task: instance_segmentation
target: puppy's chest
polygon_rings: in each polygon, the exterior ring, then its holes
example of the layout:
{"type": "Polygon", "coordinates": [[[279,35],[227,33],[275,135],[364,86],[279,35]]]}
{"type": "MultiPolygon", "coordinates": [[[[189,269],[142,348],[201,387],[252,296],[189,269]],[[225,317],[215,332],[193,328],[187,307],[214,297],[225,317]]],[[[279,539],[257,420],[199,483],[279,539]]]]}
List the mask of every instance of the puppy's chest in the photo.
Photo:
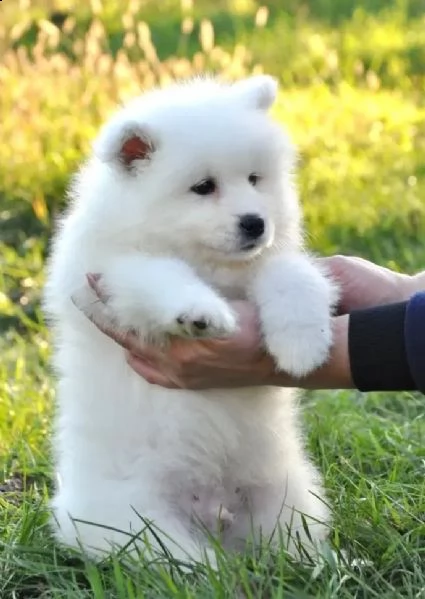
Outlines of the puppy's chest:
{"type": "Polygon", "coordinates": [[[199,273],[203,280],[221,293],[221,295],[230,300],[243,300],[247,298],[247,290],[249,282],[249,275],[247,269],[213,268],[201,268],[199,273]]]}

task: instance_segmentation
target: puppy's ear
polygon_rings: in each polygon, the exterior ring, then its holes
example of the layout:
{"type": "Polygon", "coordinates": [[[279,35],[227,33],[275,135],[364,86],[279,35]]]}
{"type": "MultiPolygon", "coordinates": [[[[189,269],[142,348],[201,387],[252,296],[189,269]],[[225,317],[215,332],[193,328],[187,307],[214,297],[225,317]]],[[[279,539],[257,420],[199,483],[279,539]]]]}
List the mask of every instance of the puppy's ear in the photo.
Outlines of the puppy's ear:
{"type": "Polygon", "coordinates": [[[127,167],[132,165],[135,160],[147,160],[153,151],[153,145],[146,137],[139,134],[134,134],[123,141],[119,153],[119,157],[122,163],[127,167]]]}
{"type": "Polygon", "coordinates": [[[277,96],[278,87],[278,83],[273,77],[266,75],[258,75],[240,81],[233,84],[230,91],[248,107],[256,108],[262,110],[268,110],[274,102],[277,96]]]}
{"type": "Polygon", "coordinates": [[[94,153],[102,162],[116,162],[127,168],[131,168],[136,161],[141,161],[148,160],[155,150],[152,136],[146,127],[138,123],[130,122],[114,122],[106,125],[100,134],[94,145],[94,153]]]}

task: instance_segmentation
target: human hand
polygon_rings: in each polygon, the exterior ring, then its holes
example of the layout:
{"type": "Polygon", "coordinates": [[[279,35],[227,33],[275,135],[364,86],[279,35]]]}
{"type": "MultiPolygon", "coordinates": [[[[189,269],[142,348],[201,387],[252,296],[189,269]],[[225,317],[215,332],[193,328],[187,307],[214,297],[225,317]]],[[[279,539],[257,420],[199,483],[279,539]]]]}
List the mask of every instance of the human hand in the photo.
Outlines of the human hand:
{"type": "MultiPolygon", "coordinates": [[[[170,388],[188,388],[192,389],[211,388],[225,388],[266,384],[274,369],[274,362],[265,352],[262,345],[262,338],[256,310],[250,303],[243,301],[230,302],[238,320],[238,332],[227,339],[187,339],[174,337],[166,348],[160,348],[144,345],[134,333],[122,333],[112,327],[108,328],[101,324],[91,315],[92,322],[103,332],[126,350],[127,361],[134,371],[151,383],[170,388]]],[[[88,282],[102,302],[101,292],[98,284],[99,276],[88,275],[88,282]]]]}
{"type": "MultiPolygon", "coordinates": [[[[121,333],[112,327],[108,329],[91,319],[100,330],[125,349],[127,361],[133,370],[150,383],[168,388],[195,389],[229,388],[264,385],[275,385],[280,387],[329,388],[350,388],[352,384],[348,363],[347,346],[348,317],[342,316],[333,319],[334,346],[331,350],[331,359],[316,371],[300,380],[283,373],[276,373],[274,360],[264,351],[257,312],[253,305],[246,301],[229,302],[239,322],[238,333],[227,339],[201,339],[197,340],[174,338],[167,348],[161,349],[143,345],[134,333],[121,333]]],[[[96,292],[96,279],[88,277],[90,284],[96,292]]]]}
{"type": "MultiPolygon", "coordinates": [[[[151,383],[170,388],[188,388],[192,389],[223,388],[275,384],[281,386],[302,386],[306,388],[349,388],[351,384],[347,346],[348,319],[341,316],[333,319],[334,343],[330,358],[326,364],[311,375],[299,381],[282,373],[275,373],[274,361],[263,349],[261,332],[255,308],[247,302],[234,302],[232,306],[239,320],[239,332],[226,340],[196,340],[174,339],[165,351],[141,345],[140,340],[133,334],[129,333],[125,335],[97,326],[106,334],[126,349],[127,361],[134,371],[151,383]]],[[[357,257],[334,256],[318,260],[341,285],[340,313],[344,314],[352,310],[408,299],[418,288],[425,288],[424,280],[399,274],[357,257]]],[[[89,283],[96,292],[96,280],[89,277],[89,283]]]]}
{"type": "Polygon", "coordinates": [[[331,276],[339,283],[341,296],[339,308],[340,313],[344,314],[354,310],[403,301],[408,299],[414,292],[413,277],[395,272],[358,257],[350,257],[338,255],[327,258],[322,258],[318,261],[326,268],[331,276]]]}
{"type": "Polygon", "coordinates": [[[193,389],[226,388],[245,386],[263,385],[275,368],[273,361],[263,350],[261,334],[255,308],[246,301],[231,302],[231,306],[238,318],[239,331],[227,339],[215,339],[195,340],[174,338],[166,349],[143,347],[136,340],[128,345],[127,361],[132,368],[149,382],[170,388],[188,388],[193,389]]]}

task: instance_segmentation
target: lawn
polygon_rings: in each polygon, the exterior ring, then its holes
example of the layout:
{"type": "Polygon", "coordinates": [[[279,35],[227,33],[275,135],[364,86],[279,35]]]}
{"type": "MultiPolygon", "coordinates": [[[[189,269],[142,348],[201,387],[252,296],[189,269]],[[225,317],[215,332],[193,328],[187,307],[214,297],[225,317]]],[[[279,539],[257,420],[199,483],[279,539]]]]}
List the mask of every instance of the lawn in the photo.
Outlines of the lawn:
{"type": "Polygon", "coordinates": [[[425,17],[421,0],[316,0],[267,2],[268,12],[253,0],[200,0],[193,3],[174,0],[78,3],[74,1],[6,0],[0,4],[0,280],[0,598],[162,598],[173,597],[322,598],[425,597],[425,401],[416,394],[362,394],[355,392],[310,392],[303,400],[308,445],[323,474],[335,514],[327,552],[320,568],[293,563],[282,553],[229,557],[219,551],[220,572],[196,569],[189,576],[176,567],[158,572],[145,563],[114,559],[99,565],[55,547],[46,524],[48,499],[54,481],[50,453],[51,420],[54,407],[54,381],[49,364],[51,348],[39,305],[48,240],[70,176],[88,148],[98,126],[119,101],[159,82],[209,69],[231,79],[253,72],[270,72],[279,78],[283,87],[275,112],[300,148],[299,181],[310,247],[319,254],[354,253],[408,273],[425,267],[425,17]]]}

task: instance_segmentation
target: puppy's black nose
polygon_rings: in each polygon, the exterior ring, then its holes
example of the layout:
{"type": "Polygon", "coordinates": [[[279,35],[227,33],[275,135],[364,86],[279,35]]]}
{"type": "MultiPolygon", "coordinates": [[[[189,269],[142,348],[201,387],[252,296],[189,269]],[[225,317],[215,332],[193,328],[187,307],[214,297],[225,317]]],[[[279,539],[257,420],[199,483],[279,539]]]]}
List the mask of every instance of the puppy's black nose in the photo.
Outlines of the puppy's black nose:
{"type": "Polygon", "coordinates": [[[265,224],[264,219],[259,216],[255,214],[247,214],[241,217],[240,216],[239,227],[241,232],[245,238],[253,240],[257,239],[263,235],[265,228],[265,224]]]}

